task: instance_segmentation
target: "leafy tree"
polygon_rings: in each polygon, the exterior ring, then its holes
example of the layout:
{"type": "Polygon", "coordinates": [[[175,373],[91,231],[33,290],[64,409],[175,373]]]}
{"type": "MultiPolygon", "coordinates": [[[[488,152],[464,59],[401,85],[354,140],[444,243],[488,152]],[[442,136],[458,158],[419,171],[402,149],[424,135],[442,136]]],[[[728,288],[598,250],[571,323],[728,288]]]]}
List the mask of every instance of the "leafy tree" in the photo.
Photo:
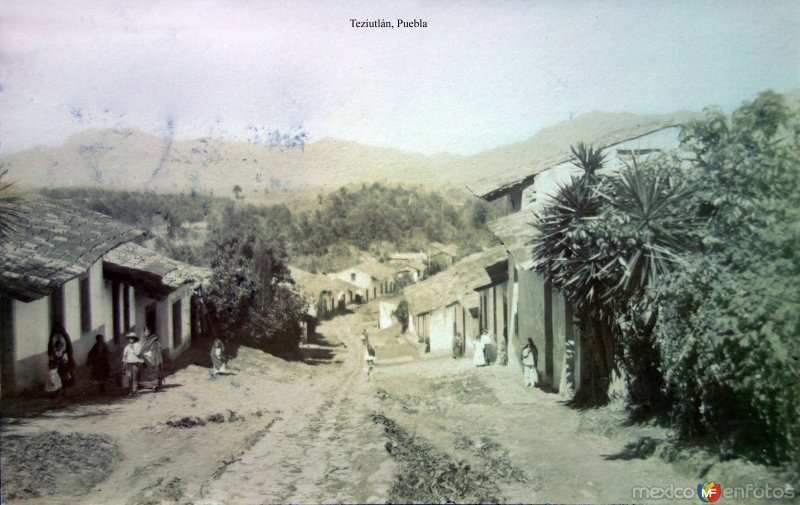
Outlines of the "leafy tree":
{"type": "Polygon", "coordinates": [[[682,146],[692,154],[685,176],[697,190],[694,196],[705,219],[697,250],[687,255],[679,267],[655,292],[662,308],[654,333],[663,358],[665,387],[671,401],[672,420],[679,433],[686,436],[712,435],[722,442],[723,453],[747,452],[765,460],[797,459],[800,454],[800,413],[797,400],[800,396],[800,351],[797,336],[800,332],[800,142],[798,110],[787,107],[782,96],[768,90],[727,117],[718,111],[707,110],[705,117],[688,125],[681,134],[682,146]]]}
{"type": "Polygon", "coordinates": [[[408,329],[408,323],[409,313],[408,302],[405,300],[401,300],[397,308],[393,313],[393,315],[398,321],[401,325],[403,333],[408,329]]]}
{"type": "Polygon", "coordinates": [[[253,222],[234,213],[228,216],[229,221],[224,232],[219,232],[213,242],[215,246],[212,259],[213,277],[205,296],[214,317],[215,327],[227,338],[281,355],[290,357],[296,354],[301,334],[300,322],[306,310],[306,303],[303,297],[296,291],[288,269],[286,249],[280,237],[266,237],[257,233],[253,222]]]}

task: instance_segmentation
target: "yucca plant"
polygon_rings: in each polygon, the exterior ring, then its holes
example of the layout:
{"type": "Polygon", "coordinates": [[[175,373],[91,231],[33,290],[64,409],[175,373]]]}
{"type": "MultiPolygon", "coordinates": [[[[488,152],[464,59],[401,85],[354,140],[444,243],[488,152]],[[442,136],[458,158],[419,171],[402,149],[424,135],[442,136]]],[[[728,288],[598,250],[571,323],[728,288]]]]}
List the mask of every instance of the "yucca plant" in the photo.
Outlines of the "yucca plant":
{"type": "MultiPolygon", "coordinates": [[[[679,253],[688,248],[694,223],[688,188],[680,184],[657,164],[632,160],[618,176],[604,176],[596,173],[603,168],[604,156],[602,150],[579,144],[573,148],[573,164],[583,170],[582,176],[573,176],[569,182],[561,187],[534,223],[538,233],[531,243],[538,270],[565,296],[575,308],[594,348],[592,353],[596,360],[589,375],[594,375],[591,394],[594,402],[602,401],[605,387],[617,365],[621,339],[617,322],[621,314],[628,314],[630,303],[640,303],[645,292],[680,259],[679,253]]],[[[654,318],[657,311],[645,307],[654,318]]],[[[648,321],[645,327],[652,328],[652,321],[648,321]]]]}
{"type": "Polygon", "coordinates": [[[2,180],[7,174],[8,170],[0,167],[0,239],[2,239],[14,231],[14,224],[16,220],[20,215],[18,205],[19,198],[12,190],[13,182],[6,182],[2,180]]]}

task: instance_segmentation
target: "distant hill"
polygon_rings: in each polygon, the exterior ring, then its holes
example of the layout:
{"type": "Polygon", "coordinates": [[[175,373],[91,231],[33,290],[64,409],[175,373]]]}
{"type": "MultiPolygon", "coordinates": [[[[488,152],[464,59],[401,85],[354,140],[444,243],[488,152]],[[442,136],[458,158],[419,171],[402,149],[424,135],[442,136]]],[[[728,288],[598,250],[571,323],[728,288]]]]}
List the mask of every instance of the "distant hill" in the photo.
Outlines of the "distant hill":
{"type": "Polygon", "coordinates": [[[235,184],[241,186],[246,194],[319,187],[327,189],[359,182],[397,182],[462,188],[472,181],[509,173],[523,173],[538,162],[565,151],[577,141],[595,142],[619,132],[643,126],[679,122],[696,115],[686,112],[660,116],[644,116],[622,113],[592,112],[544,129],[525,141],[488,150],[469,157],[440,153],[431,156],[389,148],[374,147],[332,138],[326,138],[306,144],[304,149],[282,151],[248,143],[205,138],[192,140],[171,141],[137,130],[87,130],[70,138],[62,146],[33,148],[9,155],[3,161],[9,170],[9,180],[19,180],[22,186],[102,186],[123,189],[149,189],[166,192],[199,191],[230,195],[235,184]]]}

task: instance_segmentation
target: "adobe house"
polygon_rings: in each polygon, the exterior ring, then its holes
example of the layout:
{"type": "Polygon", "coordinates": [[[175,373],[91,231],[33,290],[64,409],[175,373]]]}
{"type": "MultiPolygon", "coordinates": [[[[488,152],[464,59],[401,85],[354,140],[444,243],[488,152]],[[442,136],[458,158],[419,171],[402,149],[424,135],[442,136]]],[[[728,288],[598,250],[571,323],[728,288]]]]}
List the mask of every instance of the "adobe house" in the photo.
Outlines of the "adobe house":
{"type": "Polygon", "coordinates": [[[126,327],[135,320],[132,307],[133,293],[128,285],[116,285],[104,277],[103,256],[122,244],[141,236],[142,232],[104,215],[35,194],[21,195],[18,207],[21,216],[16,222],[14,232],[5,238],[0,246],[0,338],[2,354],[0,373],[3,394],[34,388],[43,382],[48,369],[47,345],[54,325],[61,325],[71,337],[77,366],[84,365],[89,351],[95,342],[95,335],[103,333],[113,348],[115,328],[122,320],[126,327]],[[114,292],[124,302],[120,305],[111,302],[114,292]]]}
{"type": "Polygon", "coordinates": [[[406,263],[395,266],[395,278],[399,281],[408,284],[418,282],[423,279],[426,268],[425,264],[420,261],[410,260],[406,263]]]}
{"type": "Polygon", "coordinates": [[[336,273],[332,275],[334,277],[345,282],[356,285],[359,289],[356,297],[361,303],[365,303],[389,293],[394,293],[395,289],[395,273],[394,269],[387,265],[382,264],[374,260],[367,260],[355,266],[336,273]]]}
{"type": "MultiPolygon", "coordinates": [[[[212,271],[208,268],[192,266],[164,256],[152,250],[133,243],[126,243],[110,251],[104,256],[103,269],[105,279],[112,284],[111,301],[113,306],[125,306],[123,289],[133,288],[132,307],[134,312],[133,329],[141,338],[146,327],[159,338],[162,349],[171,359],[180,355],[190,346],[193,335],[193,327],[197,330],[203,328],[198,315],[201,308],[194,293],[211,279],[212,271]]],[[[125,322],[115,317],[113,327],[118,344],[123,344],[125,322]]]]}
{"type": "MultiPolygon", "coordinates": [[[[530,225],[535,219],[534,215],[572,174],[580,176],[581,170],[571,164],[568,141],[561,145],[532,154],[529,164],[499,171],[500,175],[474,182],[468,186],[475,195],[488,201],[506,199],[506,215],[489,224],[489,228],[507,249],[507,282],[504,292],[505,317],[501,317],[509,337],[509,366],[520,367],[520,353],[528,337],[532,338],[539,351],[539,369],[544,383],[557,390],[566,387],[578,388],[585,377],[586,356],[582,354],[581,337],[570,306],[562,295],[553,289],[543,277],[535,272],[529,242],[535,232],[530,225]],[[570,361],[567,357],[567,347],[573,347],[574,353],[570,361]],[[565,369],[574,370],[568,384],[565,369]]],[[[617,171],[634,157],[645,159],[679,146],[678,137],[683,117],[669,116],[639,123],[628,128],[617,129],[575,138],[591,144],[604,147],[606,154],[605,171],[617,171]]],[[[497,297],[487,295],[485,305],[497,307],[497,297]]]]}
{"type": "Polygon", "coordinates": [[[533,238],[535,230],[530,223],[534,221],[533,213],[528,209],[501,218],[489,224],[490,229],[503,243],[508,253],[507,271],[506,276],[509,280],[504,303],[508,308],[506,320],[509,345],[509,366],[521,369],[521,352],[528,338],[532,339],[539,352],[539,369],[541,381],[558,392],[562,385],[577,390],[585,373],[585,357],[580,353],[583,349],[580,332],[571,307],[563,295],[553,289],[543,276],[535,272],[531,249],[527,244],[533,238]],[[575,352],[571,360],[568,356],[567,348],[570,344],[575,352]],[[574,371],[574,377],[565,377],[565,367],[574,371]]]}
{"type": "Polygon", "coordinates": [[[436,242],[432,242],[429,247],[428,260],[428,266],[432,263],[437,263],[448,267],[454,264],[459,252],[458,246],[451,244],[443,244],[436,242]]]}
{"type": "Polygon", "coordinates": [[[409,332],[418,336],[421,341],[427,341],[429,345],[428,352],[447,355],[452,351],[453,340],[456,333],[461,333],[465,351],[471,352],[472,344],[480,329],[479,318],[481,313],[479,307],[479,295],[475,292],[476,288],[492,282],[485,268],[505,260],[505,249],[501,246],[467,256],[447,270],[406,288],[404,295],[409,304],[409,332]]]}
{"type": "Polygon", "coordinates": [[[308,315],[318,320],[322,320],[345,309],[347,305],[353,301],[358,289],[355,285],[319,274],[314,274],[291,265],[290,269],[291,275],[297,286],[309,302],[309,311],[308,315]]]}
{"type": "Polygon", "coordinates": [[[403,265],[413,261],[419,262],[423,262],[427,260],[427,255],[423,252],[415,252],[411,253],[395,252],[397,253],[392,253],[387,256],[386,262],[391,265],[403,265]]]}

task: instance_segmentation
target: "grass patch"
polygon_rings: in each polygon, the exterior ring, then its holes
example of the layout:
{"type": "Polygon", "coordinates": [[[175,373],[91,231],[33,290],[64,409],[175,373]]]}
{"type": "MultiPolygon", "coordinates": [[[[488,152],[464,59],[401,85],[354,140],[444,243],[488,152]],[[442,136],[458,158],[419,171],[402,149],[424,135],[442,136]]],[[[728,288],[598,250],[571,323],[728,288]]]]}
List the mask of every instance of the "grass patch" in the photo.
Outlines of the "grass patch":
{"type": "Polygon", "coordinates": [[[401,470],[389,491],[389,503],[503,503],[501,493],[494,479],[481,470],[474,470],[464,461],[455,461],[448,455],[437,450],[423,439],[410,435],[393,420],[377,413],[372,415],[373,422],[382,425],[387,439],[386,448],[394,459],[400,463],[401,470]]]}

